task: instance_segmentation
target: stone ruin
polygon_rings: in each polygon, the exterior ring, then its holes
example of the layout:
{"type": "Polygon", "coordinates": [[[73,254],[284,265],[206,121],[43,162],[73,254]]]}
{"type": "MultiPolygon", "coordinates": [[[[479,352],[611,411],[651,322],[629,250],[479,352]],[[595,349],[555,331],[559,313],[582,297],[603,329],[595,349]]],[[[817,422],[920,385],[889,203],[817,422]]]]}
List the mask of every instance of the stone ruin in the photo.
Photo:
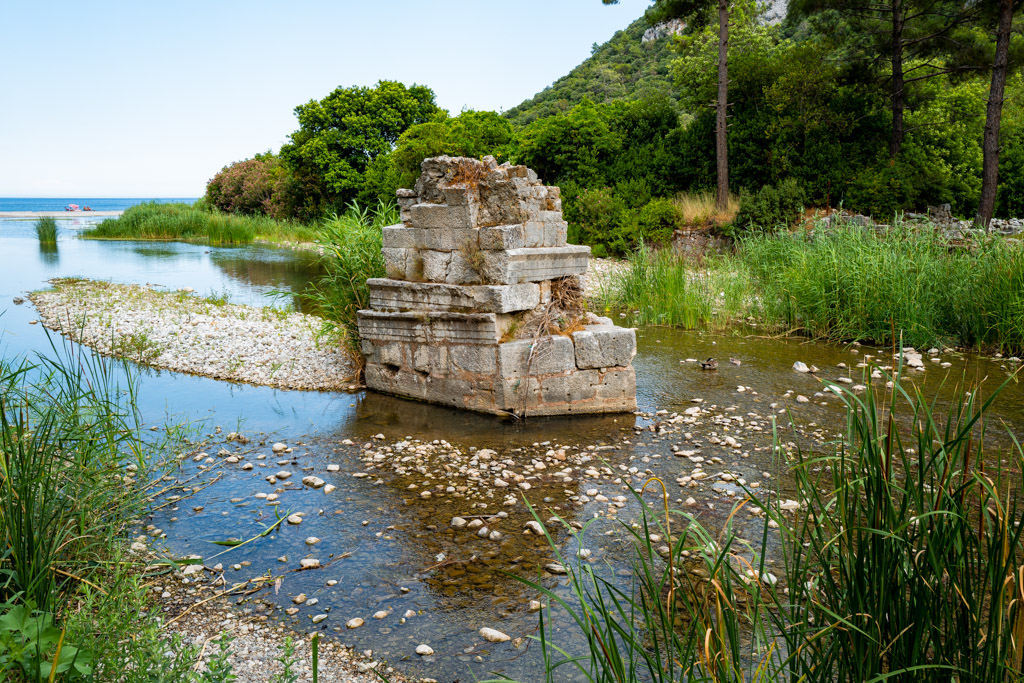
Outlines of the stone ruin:
{"type": "Polygon", "coordinates": [[[636,410],[635,372],[631,364],[636,348],[635,332],[585,311],[581,277],[587,271],[590,247],[567,244],[567,223],[562,219],[559,187],[543,186],[534,172],[524,166],[498,165],[492,156],[482,159],[439,157],[425,160],[414,190],[398,190],[402,223],[383,228],[383,253],[388,277],[369,279],[370,309],[357,312],[367,386],[377,391],[487,413],[521,416],[626,412],[636,410]]]}

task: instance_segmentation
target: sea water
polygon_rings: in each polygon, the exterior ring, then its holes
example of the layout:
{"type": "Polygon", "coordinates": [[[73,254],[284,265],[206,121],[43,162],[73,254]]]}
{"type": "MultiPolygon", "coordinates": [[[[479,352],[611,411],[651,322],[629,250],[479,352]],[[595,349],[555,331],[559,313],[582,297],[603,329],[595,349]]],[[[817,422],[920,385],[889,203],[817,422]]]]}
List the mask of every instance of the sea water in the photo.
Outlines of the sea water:
{"type": "Polygon", "coordinates": [[[32,198],[14,197],[0,197],[0,212],[21,211],[61,211],[70,204],[76,204],[82,208],[88,206],[95,211],[119,211],[144,202],[170,203],[179,202],[192,204],[197,198],[101,198],[79,197],[32,198]]]}

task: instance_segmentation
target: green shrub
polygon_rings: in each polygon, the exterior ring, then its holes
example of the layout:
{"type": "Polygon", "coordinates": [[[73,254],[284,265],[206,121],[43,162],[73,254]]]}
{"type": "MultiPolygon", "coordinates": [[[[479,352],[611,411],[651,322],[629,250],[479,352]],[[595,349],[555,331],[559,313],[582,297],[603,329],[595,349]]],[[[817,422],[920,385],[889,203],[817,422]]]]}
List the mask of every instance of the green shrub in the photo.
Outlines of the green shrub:
{"type": "Polygon", "coordinates": [[[650,185],[646,179],[633,177],[616,184],[614,188],[614,194],[622,199],[628,208],[633,210],[643,208],[652,198],[652,193],[650,185]]]}
{"type": "Polygon", "coordinates": [[[590,245],[593,249],[594,256],[623,255],[629,252],[635,245],[639,237],[639,231],[636,213],[629,210],[625,202],[608,187],[596,189],[582,189],[575,195],[563,196],[563,210],[570,227],[570,241],[590,245]]]}
{"type": "Polygon", "coordinates": [[[804,195],[796,180],[791,178],[782,181],[776,185],[765,185],[755,194],[744,193],[741,197],[740,208],[734,222],[735,226],[742,230],[758,230],[772,232],[780,228],[787,228],[799,218],[803,207],[804,195]]]}
{"type": "Polygon", "coordinates": [[[1001,145],[999,164],[999,178],[996,213],[1000,216],[1006,218],[1024,216],[1024,131],[1011,135],[1005,135],[1001,145]]]}
{"type": "Polygon", "coordinates": [[[665,198],[652,199],[639,213],[638,222],[641,237],[646,241],[660,245],[668,244],[671,240],[673,234],[682,224],[682,213],[678,206],[671,199],[665,198]]]}

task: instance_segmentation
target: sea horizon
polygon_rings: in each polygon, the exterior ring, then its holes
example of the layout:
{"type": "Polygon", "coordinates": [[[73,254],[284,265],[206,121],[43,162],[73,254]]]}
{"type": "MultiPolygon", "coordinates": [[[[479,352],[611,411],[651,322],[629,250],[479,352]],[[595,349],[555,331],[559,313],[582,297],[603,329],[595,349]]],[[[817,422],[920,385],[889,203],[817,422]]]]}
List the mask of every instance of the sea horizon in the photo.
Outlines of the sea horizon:
{"type": "Polygon", "coordinates": [[[147,202],[168,203],[177,202],[192,203],[196,201],[198,197],[98,197],[66,196],[64,197],[0,197],[0,212],[27,211],[63,211],[69,204],[77,204],[81,210],[86,206],[95,211],[122,211],[132,206],[147,202]]]}

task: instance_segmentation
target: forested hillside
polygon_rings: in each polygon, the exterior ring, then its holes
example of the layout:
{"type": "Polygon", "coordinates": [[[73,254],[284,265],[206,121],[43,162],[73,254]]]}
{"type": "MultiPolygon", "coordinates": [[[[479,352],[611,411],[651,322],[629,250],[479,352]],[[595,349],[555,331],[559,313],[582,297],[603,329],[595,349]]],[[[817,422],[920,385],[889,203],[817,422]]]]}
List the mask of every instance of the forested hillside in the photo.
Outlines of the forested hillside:
{"type": "Polygon", "coordinates": [[[671,49],[671,40],[666,36],[642,43],[643,34],[652,27],[642,16],[625,29],[618,32],[606,43],[596,48],[592,55],[569,73],[530,99],[507,111],[505,115],[518,128],[538,119],[566,112],[586,97],[596,103],[638,99],[649,93],[673,93],[677,90],[672,87],[671,62],[675,56],[671,49]]]}
{"type": "Polygon", "coordinates": [[[954,0],[885,0],[865,16],[839,0],[805,0],[789,4],[786,22],[778,23],[784,3],[766,6],[754,0],[728,0],[726,18],[678,14],[691,3],[659,0],[645,16],[620,32],[565,77],[509,112],[465,111],[453,116],[438,107],[430,86],[383,81],[372,87],[344,87],[295,108],[299,126],[279,152],[227,167],[210,182],[206,200],[221,211],[258,213],[312,220],[344,210],[354,201],[363,205],[394,201],[396,189],[414,184],[424,158],[445,154],[478,158],[486,154],[532,167],[546,183],[560,186],[571,241],[592,245],[595,254],[626,254],[640,242],[663,243],[680,227],[709,227],[731,235],[791,226],[807,207],[829,207],[867,214],[885,223],[901,212],[920,212],[946,203],[957,217],[981,218],[982,198],[994,196],[983,219],[1024,216],[1024,5],[963,4],[954,0]],[[727,96],[720,108],[719,31],[728,26],[727,96]],[[705,207],[713,189],[715,206],[705,207]]]}

